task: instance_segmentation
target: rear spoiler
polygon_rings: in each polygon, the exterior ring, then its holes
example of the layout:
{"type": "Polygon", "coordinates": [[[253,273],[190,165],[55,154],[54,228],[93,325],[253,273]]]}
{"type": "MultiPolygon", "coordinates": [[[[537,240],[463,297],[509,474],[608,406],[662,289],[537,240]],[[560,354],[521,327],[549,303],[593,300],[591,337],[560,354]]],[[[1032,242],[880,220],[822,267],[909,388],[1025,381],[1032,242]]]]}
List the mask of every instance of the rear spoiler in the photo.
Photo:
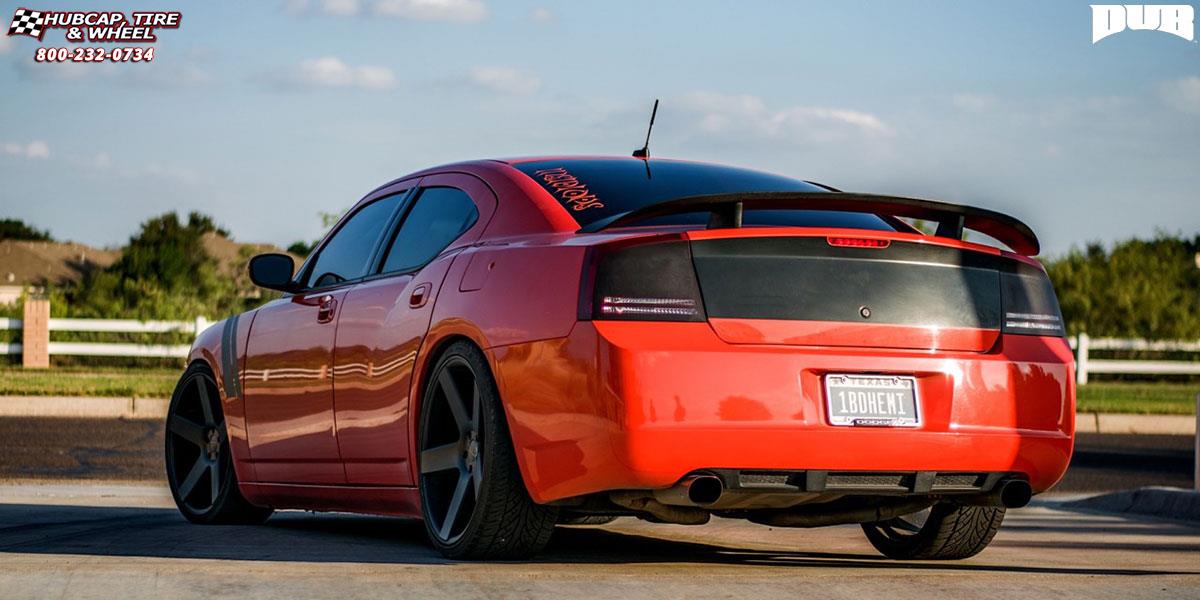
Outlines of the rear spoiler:
{"type": "Polygon", "coordinates": [[[656,217],[686,213],[709,212],[708,229],[742,227],[743,210],[770,209],[820,210],[870,213],[918,219],[938,223],[935,236],[961,240],[965,229],[979,231],[1003,243],[1021,255],[1034,256],[1040,252],[1039,241],[1030,227],[1016,218],[986,209],[928,200],[882,195],[838,192],[747,192],[690,196],[647,206],[595,221],[580,229],[580,233],[592,233],[615,227],[627,226],[656,217]]]}

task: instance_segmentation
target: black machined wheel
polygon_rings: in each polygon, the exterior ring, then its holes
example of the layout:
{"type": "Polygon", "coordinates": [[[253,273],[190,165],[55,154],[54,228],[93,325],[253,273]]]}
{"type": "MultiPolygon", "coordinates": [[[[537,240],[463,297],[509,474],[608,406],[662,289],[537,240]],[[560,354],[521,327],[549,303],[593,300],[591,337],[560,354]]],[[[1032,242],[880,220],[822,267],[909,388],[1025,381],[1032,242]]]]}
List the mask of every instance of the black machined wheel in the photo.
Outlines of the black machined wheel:
{"type": "Polygon", "coordinates": [[[1005,511],[1003,507],[966,506],[949,503],[937,503],[931,507],[919,512],[876,523],[864,523],[862,527],[870,543],[885,556],[895,559],[948,560],[968,558],[977,554],[987,547],[1001,526],[1005,511]]]}
{"type": "Polygon", "coordinates": [[[535,504],[529,496],[519,472],[497,390],[482,352],[469,343],[459,342],[449,346],[431,371],[420,408],[419,458],[422,510],[427,531],[434,547],[450,558],[517,558],[530,555],[541,549],[549,539],[556,517],[555,509],[535,504]]]}
{"type": "Polygon", "coordinates": [[[197,523],[261,523],[271,515],[271,509],[251,506],[240,494],[232,464],[229,442],[215,381],[206,367],[196,364],[187,370],[177,385],[168,410],[165,445],[167,478],[172,494],[181,513],[190,521],[197,523]]]}
{"type": "Polygon", "coordinates": [[[480,414],[481,410],[479,389],[469,364],[462,356],[453,356],[442,364],[433,381],[425,407],[426,419],[420,459],[422,486],[429,510],[427,518],[440,541],[451,543],[459,539],[465,529],[466,521],[478,500],[483,476],[483,462],[480,453],[481,431],[480,414]]]}

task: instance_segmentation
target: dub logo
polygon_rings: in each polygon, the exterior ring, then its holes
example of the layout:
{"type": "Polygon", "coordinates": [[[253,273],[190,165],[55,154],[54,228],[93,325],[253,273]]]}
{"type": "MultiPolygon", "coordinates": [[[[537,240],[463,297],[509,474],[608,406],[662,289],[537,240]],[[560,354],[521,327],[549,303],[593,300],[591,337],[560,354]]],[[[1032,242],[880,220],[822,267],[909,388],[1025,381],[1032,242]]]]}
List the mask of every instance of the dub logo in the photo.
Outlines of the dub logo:
{"type": "Polygon", "coordinates": [[[1156,30],[1175,35],[1189,41],[1194,41],[1194,8],[1189,5],[1091,5],[1092,17],[1093,44],[1111,35],[1122,32],[1127,28],[1133,30],[1156,30]]]}

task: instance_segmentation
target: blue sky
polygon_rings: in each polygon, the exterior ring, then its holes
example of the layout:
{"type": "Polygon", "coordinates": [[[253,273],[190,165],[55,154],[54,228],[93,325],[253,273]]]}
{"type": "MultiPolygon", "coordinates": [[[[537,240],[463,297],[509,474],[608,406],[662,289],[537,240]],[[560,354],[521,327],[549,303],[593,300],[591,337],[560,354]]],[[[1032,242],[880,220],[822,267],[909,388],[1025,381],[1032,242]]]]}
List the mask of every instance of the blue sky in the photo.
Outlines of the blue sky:
{"type": "MultiPolygon", "coordinates": [[[[1200,233],[1200,45],[1157,31],[1125,31],[1093,44],[1088,2],[539,2],[480,0],[332,0],[188,3],[23,2],[19,5],[42,10],[182,10],[182,28],[161,31],[152,64],[35,65],[36,39],[0,36],[0,216],[22,218],[61,237],[95,245],[120,245],[148,217],[168,210],[209,212],[239,240],[285,243],[322,234],[318,211],[342,211],[375,185],[425,166],[462,159],[552,153],[626,154],[641,142],[651,101],[663,99],[651,149],[656,156],[718,161],[816,180],[847,190],[917,195],[978,205],[1014,214],[1036,228],[1049,255],[1089,241],[1152,235],[1157,229],[1189,235],[1200,233]]],[[[49,31],[42,46],[68,46],[62,30],[49,31]]],[[[3,2],[5,17],[18,4],[3,2]]]]}

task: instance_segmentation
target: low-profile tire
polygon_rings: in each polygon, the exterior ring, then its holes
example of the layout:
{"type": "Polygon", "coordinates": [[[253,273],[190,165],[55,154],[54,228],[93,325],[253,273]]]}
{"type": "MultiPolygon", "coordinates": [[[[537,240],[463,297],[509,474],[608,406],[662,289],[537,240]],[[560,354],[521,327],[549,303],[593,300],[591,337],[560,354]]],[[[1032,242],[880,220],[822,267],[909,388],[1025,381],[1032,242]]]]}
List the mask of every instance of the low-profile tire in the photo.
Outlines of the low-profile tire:
{"type": "Polygon", "coordinates": [[[611,515],[590,515],[568,514],[560,514],[556,524],[563,525],[605,525],[613,522],[619,517],[611,515]]]}
{"type": "Polygon", "coordinates": [[[444,556],[455,559],[519,559],[531,556],[541,550],[550,539],[557,517],[557,509],[533,503],[521,476],[497,388],[483,353],[469,342],[461,341],[448,346],[430,372],[420,407],[419,450],[420,488],[423,521],[432,544],[444,556]]]}
{"type": "Polygon", "coordinates": [[[188,368],[177,384],[168,409],[165,437],[166,474],[171,493],[180,512],[188,521],[200,524],[262,524],[272,515],[272,509],[251,505],[240,493],[229,447],[229,441],[216,383],[209,368],[201,363],[195,363],[188,368]]]}
{"type": "Polygon", "coordinates": [[[887,558],[902,560],[945,560],[964,559],[978,554],[989,544],[1001,526],[1006,510],[1001,507],[966,506],[949,503],[938,503],[922,512],[876,523],[864,523],[862,527],[870,543],[887,558]]]}

